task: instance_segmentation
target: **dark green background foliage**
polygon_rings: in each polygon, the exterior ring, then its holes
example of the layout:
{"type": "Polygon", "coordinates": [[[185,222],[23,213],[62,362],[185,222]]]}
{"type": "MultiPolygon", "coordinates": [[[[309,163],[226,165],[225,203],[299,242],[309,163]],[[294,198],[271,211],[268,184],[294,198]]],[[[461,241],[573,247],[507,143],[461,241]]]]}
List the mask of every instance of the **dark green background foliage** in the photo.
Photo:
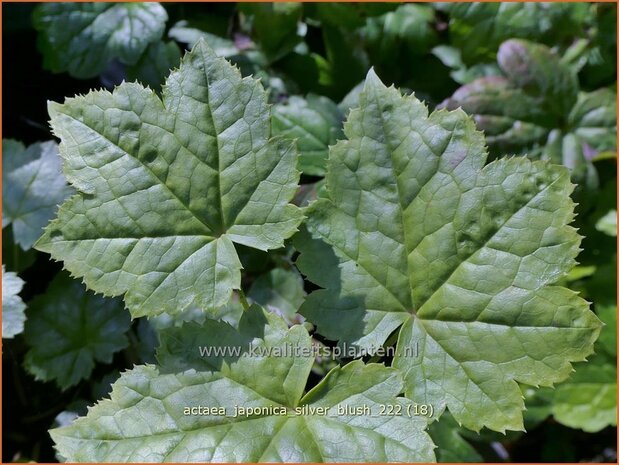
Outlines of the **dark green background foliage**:
{"type": "MultiPolygon", "coordinates": [[[[523,416],[526,433],[509,431],[506,436],[484,428],[478,433],[462,428],[448,412],[429,428],[439,461],[616,461],[616,216],[616,5],[575,3],[405,4],[351,3],[155,4],[84,4],[78,13],[74,4],[3,4],[3,295],[3,461],[56,461],[57,457],[47,430],[67,424],[108,393],[121,373],[137,364],[154,363],[159,331],[177,331],[181,321],[204,323],[204,314],[191,308],[179,314],[130,319],[120,300],[97,296],[32,245],[55,212],[55,207],[75,191],[64,183],[48,121],[47,103],[101,88],[112,89],[124,81],[139,81],[159,94],[171,69],[179,68],[180,57],[202,39],[239,68],[243,75],[260,78],[272,107],[271,132],[297,140],[301,177],[294,203],[302,207],[324,195],[324,178],[331,146],[344,137],[343,124],[352,108],[359,107],[359,93],[371,67],[384,83],[424,101],[430,110],[462,108],[485,134],[490,160],[513,155],[565,165],[576,187],[572,195],[577,204],[575,226],[584,237],[577,266],[557,284],[579,291],[605,325],[589,363],[574,364],[575,374],[555,389],[522,389],[527,409],[523,416]]],[[[305,321],[297,311],[316,286],[300,273],[315,267],[308,252],[307,229],[278,249],[267,252],[235,245],[243,270],[241,286],[248,299],[280,315],[289,326],[305,321]],[[305,241],[306,251],[298,258],[298,243],[305,241]]],[[[335,364],[324,359],[313,364],[306,387],[314,387],[335,364]]],[[[338,263],[334,255],[331,262],[322,261],[315,283],[327,288],[338,263]]],[[[223,321],[237,321],[241,312],[238,301],[216,310],[223,321]]],[[[318,332],[312,335],[315,344],[336,345],[318,332]]]]}

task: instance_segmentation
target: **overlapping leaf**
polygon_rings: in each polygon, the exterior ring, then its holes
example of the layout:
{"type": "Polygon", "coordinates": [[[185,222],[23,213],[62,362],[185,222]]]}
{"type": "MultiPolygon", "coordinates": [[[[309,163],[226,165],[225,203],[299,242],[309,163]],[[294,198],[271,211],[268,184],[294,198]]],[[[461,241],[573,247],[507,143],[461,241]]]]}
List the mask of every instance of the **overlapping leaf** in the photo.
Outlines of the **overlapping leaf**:
{"type": "Polygon", "coordinates": [[[86,291],[82,284],[63,273],[54,279],[44,295],[39,296],[33,300],[29,307],[24,336],[30,348],[25,358],[25,366],[37,379],[45,381],[55,381],[63,390],[90,376],[96,362],[110,363],[114,353],[126,347],[128,343],[126,333],[130,325],[130,319],[119,299],[106,299],[86,291]]]}
{"type": "Polygon", "coordinates": [[[26,148],[22,143],[12,140],[3,140],[2,155],[2,182],[3,196],[2,224],[3,228],[12,224],[14,241],[24,250],[30,249],[34,243],[43,233],[43,229],[53,217],[57,208],[73,191],[67,184],[66,180],[61,171],[61,161],[56,143],[52,141],[41,143],[36,143],[26,148]]]}
{"type": "Polygon", "coordinates": [[[617,424],[617,375],[616,366],[611,362],[605,362],[599,359],[593,359],[585,365],[579,367],[569,381],[558,386],[552,397],[552,413],[556,421],[569,427],[582,429],[587,432],[597,432],[608,426],[617,424]]]}
{"type": "Polygon", "coordinates": [[[432,423],[429,430],[431,436],[434,442],[437,446],[437,461],[442,463],[451,462],[467,462],[476,463],[483,462],[483,458],[469,442],[460,435],[462,429],[449,413],[442,415],[439,420],[432,423]]]}
{"type": "Polygon", "coordinates": [[[616,151],[616,95],[609,89],[601,89],[592,93],[578,93],[579,87],[574,72],[545,46],[521,40],[508,40],[501,45],[498,55],[498,63],[504,75],[480,78],[460,88],[441,105],[449,109],[461,108],[474,116],[477,127],[485,132],[492,156],[498,156],[511,153],[525,154],[534,159],[542,158],[570,167],[573,180],[579,184],[585,184],[589,187],[598,187],[597,174],[590,160],[599,152],[606,150],[616,151]]]}
{"type": "Polygon", "coordinates": [[[523,153],[530,152],[545,144],[547,136],[552,129],[562,127],[561,119],[566,117],[577,100],[578,84],[571,70],[558,59],[547,47],[522,40],[509,40],[501,45],[498,62],[504,75],[480,78],[458,89],[451,98],[442,103],[447,109],[454,109],[460,106],[466,112],[473,115],[478,128],[485,132],[492,155],[502,155],[506,153],[523,153]]]}
{"type": "MultiPolygon", "coordinates": [[[[484,139],[463,111],[437,111],[428,116],[426,108],[413,96],[403,97],[397,90],[385,87],[371,71],[360,99],[360,109],[351,111],[345,126],[346,141],[340,142],[331,150],[327,180],[329,198],[316,201],[309,209],[308,228],[316,240],[330,244],[339,260],[339,280],[310,295],[300,311],[328,338],[364,346],[381,344],[401,324],[394,366],[404,374],[406,396],[418,402],[432,404],[437,410],[445,403],[456,420],[474,431],[484,426],[497,430],[522,429],[522,397],[517,382],[535,385],[551,385],[568,377],[572,362],[586,359],[601,325],[584,300],[567,289],[550,285],[572,268],[581,238],[571,226],[574,205],[569,196],[573,188],[566,168],[521,158],[500,159],[486,166],[484,139]]],[[[299,264],[302,271],[315,280],[317,269],[299,264]]]]}
{"type": "Polygon", "coordinates": [[[578,364],[574,372],[567,382],[561,384],[550,395],[552,402],[551,411],[557,421],[569,427],[582,429],[588,432],[596,432],[608,426],[617,424],[617,371],[616,367],[617,329],[617,306],[599,306],[596,311],[605,325],[596,344],[596,353],[587,364],[578,364]]]}
{"type": "Polygon", "coordinates": [[[298,310],[304,300],[305,294],[303,287],[303,279],[296,270],[287,270],[280,268],[275,268],[268,273],[257,278],[253,283],[248,293],[248,297],[258,304],[269,310],[274,312],[283,317],[287,322],[292,323],[295,319],[298,310]]]}
{"type": "Polygon", "coordinates": [[[98,91],[49,105],[52,127],[61,140],[60,148],[68,180],[81,192],[64,204],[37,244],[38,249],[49,253],[75,275],[80,276],[91,289],[112,296],[125,294],[125,303],[134,316],[180,312],[191,305],[201,308],[214,308],[225,304],[233,290],[240,287],[240,264],[233,242],[264,250],[281,247],[284,239],[294,232],[302,217],[299,209],[287,202],[293,197],[299,174],[295,169],[297,153],[292,141],[270,138],[269,110],[263,88],[255,79],[241,77],[236,69],[219,57],[202,41],[184,58],[180,68],[169,76],[161,100],[151,91],[133,83],[124,83],[112,93],[98,91]]]}
{"type": "Polygon", "coordinates": [[[551,127],[554,125],[554,118],[549,120],[540,107],[538,101],[530,97],[511,85],[507,79],[501,76],[490,76],[477,79],[459,89],[447,100],[441,105],[452,110],[460,107],[466,112],[472,115],[479,129],[484,131],[491,153],[497,155],[504,153],[517,153],[525,149],[531,151],[537,150],[545,142],[551,127]]]}
{"type": "Polygon", "coordinates": [[[275,105],[273,110],[272,125],[274,134],[280,134],[286,137],[298,139],[297,145],[300,153],[299,158],[299,168],[304,174],[324,176],[326,168],[326,161],[328,157],[329,146],[334,144],[341,135],[341,127],[343,116],[335,103],[325,97],[309,94],[306,99],[294,96],[285,103],[275,105]]]}
{"type": "Polygon", "coordinates": [[[67,71],[72,75],[79,78],[86,78],[98,75],[112,59],[118,59],[122,62],[129,65],[136,63],[149,44],[158,41],[162,36],[167,18],[166,10],[157,2],[143,3],[83,2],[85,3],[48,3],[40,5],[34,12],[34,25],[40,32],[39,40],[45,60],[45,66],[55,72],[67,71]]]}
{"type": "Polygon", "coordinates": [[[253,305],[246,313],[237,328],[211,320],[202,327],[194,325],[164,333],[159,357],[163,367],[141,366],[123,374],[113,387],[110,399],[102,401],[71,425],[51,432],[59,452],[70,461],[215,462],[237,462],[428,461],[433,460],[433,445],[425,431],[426,421],[422,418],[338,414],[338,406],[356,407],[366,405],[377,411],[380,404],[410,402],[396,397],[402,388],[398,372],[380,365],[357,362],[332,370],[318,386],[303,396],[305,384],[314,359],[309,354],[311,340],[304,327],[296,326],[289,330],[282,320],[253,305]],[[262,413],[247,417],[234,415],[237,407],[265,407],[283,409],[281,414],[262,413]],[[225,408],[225,415],[203,414],[185,414],[185,408],[214,406],[225,408]],[[198,349],[201,345],[212,349],[241,348],[238,355],[200,355],[198,349]],[[296,412],[295,407],[329,408],[328,413],[321,415],[296,412]],[[252,349],[290,351],[259,355],[252,353],[252,349]]]}
{"type": "Polygon", "coordinates": [[[451,42],[461,49],[464,61],[469,64],[482,60],[492,59],[502,41],[512,38],[522,38],[530,40],[549,40],[556,43],[569,34],[573,34],[584,26],[589,14],[589,7],[584,4],[517,3],[482,2],[450,3],[439,4],[441,8],[449,13],[451,42]]]}
{"type": "Polygon", "coordinates": [[[25,312],[26,306],[19,295],[25,282],[13,272],[6,272],[4,265],[2,267],[2,338],[11,338],[23,332],[26,317],[25,312]]]}

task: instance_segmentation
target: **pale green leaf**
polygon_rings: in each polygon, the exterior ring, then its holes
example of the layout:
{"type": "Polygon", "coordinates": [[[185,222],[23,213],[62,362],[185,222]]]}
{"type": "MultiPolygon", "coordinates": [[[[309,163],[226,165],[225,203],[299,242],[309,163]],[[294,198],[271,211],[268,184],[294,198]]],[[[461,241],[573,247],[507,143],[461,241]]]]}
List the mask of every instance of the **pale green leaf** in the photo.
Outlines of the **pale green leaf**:
{"type": "Polygon", "coordinates": [[[325,175],[326,163],[330,145],[333,145],[342,134],[342,125],[343,115],[336,104],[326,97],[309,94],[306,99],[295,96],[289,98],[287,102],[275,105],[273,109],[272,122],[273,133],[287,137],[297,139],[297,145],[299,152],[299,169],[306,174],[320,176],[325,175]]]}
{"type": "Polygon", "coordinates": [[[314,283],[322,287],[338,286],[340,282],[340,278],[339,261],[332,248],[323,241],[319,239],[313,238],[304,225],[302,225],[298,233],[293,236],[292,242],[294,247],[301,253],[297,258],[296,263],[298,269],[314,283]]]}
{"type": "Polygon", "coordinates": [[[181,326],[187,322],[204,323],[208,314],[212,318],[216,320],[221,320],[233,324],[238,322],[244,310],[243,306],[240,302],[237,293],[233,293],[231,299],[224,305],[219,307],[208,309],[206,312],[202,309],[194,306],[188,307],[182,311],[172,315],[162,314],[152,317],[148,321],[149,325],[158,331],[175,326],[181,326]]]}
{"type": "Polygon", "coordinates": [[[610,236],[617,236],[617,210],[611,210],[605,215],[601,218],[595,224],[595,229],[606,234],[610,236]]]}
{"type": "Polygon", "coordinates": [[[290,323],[294,321],[297,312],[304,300],[305,294],[303,287],[303,280],[296,270],[287,270],[280,268],[275,268],[268,273],[257,278],[253,283],[248,293],[248,297],[256,303],[281,316],[290,323]]]}
{"type": "MultiPolygon", "coordinates": [[[[339,259],[339,283],[326,283],[328,288],[311,293],[300,312],[318,326],[318,332],[331,339],[366,347],[382,343],[402,323],[394,364],[404,375],[406,397],[418,402],[433,405],[436,411],[445,403],[456,420],[474,431],[484,426],[495,430],[522,429],[523,402],[518,383],[549,386],[568,377],[572,362],[586,359],[599,332],[600,323],[584,300],[568,289],[550,285],[573,268],[581,239],[572,226],[574,204],[569,197],[573,189],[567,168],[521,158],[499,159],[485,166],[487,156],[482,134],[476,131],[472,120],[459,110],[452,112],[441,110],[428,115],[427,109],[413,96],[403,97],[395,88],[386,88],[373,72],[369,73],[358,110],[352,110],[344,127],[347,139],[331,149],[327,179],[328,199],[319,199],[308,209],[308,228],[315,238],[331,246],[339,259]]],[[[311,279],[313,273],[300,268],[311,279]]]]}
{"type": "Polygon", "coordinates": [[[183,20],[178,22],[171,27],[168,33],[169,37],[175,40],[186,44],[192,49],[202,38],[206,41],[218,56],[228,57],[238,54],[239,50],[233,41],[199,29],[191,26],[188,21],[183,20]]]}
{"type": "Polygon", "coordinates": [[[17,141],[4,139],[2,149],[2,162],[3,166],[2,175],[2,226],[12,225],[14,241],[24,250],[30,249],[34,243],[43,233],[43,229],[53,217],[57,208],[73,191],[68,185],[62,173],[61,162],[57,144],[51,141],[42,143],[36,143],[27,147],[17,141]]]}
{"type": "Polygon", "coordinates": [[[2,267],[2,338],[11,338],[23,332],[26,317],[25,312],[26,306],[19,295],[25,282],[13,272],[6,272],[4,265],[2,267]]]}
{"type": "Polygon", "coordinates": [[[93,77],[101,73],[113,58],[129,65],[135,64],[151,42],[156,42],[162,37],[167,19],[167,13],[159,3],[104,3],[83,2],[85,3],[46,3],[38,6],[34,14],[34,26],[39,32],[39,41],[45,58],[44,65],[54,72],[68,71],[71,75],[80,78],[93,77]]]}
{"type": "Polygon", "coordinates": [[[26,341],[30,348],[25,357],[25,367],[36,379],[44,381],[55,381],[63,390],[90,376],[96,362],[110,363],[114,353],[126,347],[128,343],[126,333],[130,325],[130,318],[118,299],[107,299],[86,291],[81,283],[62,273],[53,280],[44,294],[35,298],[29,306],[24,335],[26,341]]]}
{"type": "Polygon", "coordinates": [[[338,106],[342,113],[346,116],[351,109],[359,106],[359,96],[363,89],[364,85],[364,80],[356,85],[349,91],[338,105],[338,106]]]}
{"type": "Polygon", "coordinates": [[[553,394],[552,412],[555,419],[560,423],[573,428],[578,428],[591,433],[596,432],[610,425],[617,426],[617,372],[615,362],[605,361],[597,357],[583,366],[577,366],[575,372],[569,381],[558,386],[553,394]]]}
{"type": "Polygon", "coordinates": [[[307,395],[302,396],[313,361],[306,353],[293,350],[310,350],[311,339],[303,327],[296,326],[289,330],[281,319],[253,305],[239,324],[238,330],[224,323],[209,320],[201,333],[197,325],[164,334],[160,358],[169,372],[150,366],[139,366],[123,375],[113,386],[111,399],[103,400],[70,426],[50,431],[58,451],[70,461],[177,462],[346,462],[433,461],[433,445],[425,430],[427,423],[422,417],[338,414],[338,407],[359,407],[366,405],[375,413],[381,404],[401,404],[406,407],[410,401],[397,397],[403,387],[397,371],[380,365],[364,365],[360,360],[333,370],[307,395]],[[213,349],[242,348],[240,355],[200,358],[195,344],[206,344],[213,349]],[[192,407],[219,407],[224,409],[223,415],[207,414],[190,415],[192,407]],[[238,407],[272,409],[247,417],[234,415],[238,407]],[[256,355],[249,352],[251,348],[289,350],[278,354],[256,355]],[[303,408],[324,408],[324,414],[296,409],[303,408]],[[198,367],[182,371],[174,371],[193,364],[198,367]]]}
{"type": "Polygon", "coordinates": [[[565,279],[569,282],[577,281],[591,276],[596,272],[596,266],[593,265],[589,266],[583,266],[577,265],[566,275],[565,279]]]}
{"type": "Polygon", "coordinates": [[[283,246],[283,240],[293,234],[302,217],[301,210],[287,203],[294,195],[299,175],[295,168],[297,156],[293,142],[270,137],[269,110],[262,85],[252,78],[242,78],[236,69],[219,57],[202,41],[184,57],[180,67],[169,76],[161,100],[151,91],[133,83],[124,83],[112,92],[98,91],[49,105],[52,127],[61,140],[60,148],[67,178],[81,192],[61,206],[57,216],[37,244],[38,249],[49,253],[75,275],[82,277],[89,288],[107,295],[125,295],[125,302],[133,316],[179,313],[188,307],[215,308],[227,303],[233,290],[240,287],[240,264],[234,243],[265,250],[283,246]]]}

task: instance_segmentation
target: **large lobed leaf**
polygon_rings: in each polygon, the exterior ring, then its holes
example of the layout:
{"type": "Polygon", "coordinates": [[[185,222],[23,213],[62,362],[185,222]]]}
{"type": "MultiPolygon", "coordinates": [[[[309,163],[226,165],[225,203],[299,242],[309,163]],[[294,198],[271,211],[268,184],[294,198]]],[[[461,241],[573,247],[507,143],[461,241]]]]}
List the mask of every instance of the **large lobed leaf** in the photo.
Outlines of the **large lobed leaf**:
{"type": "Polygon", "coordinates": [[[172,329],[163,333],[158,357],[163,367],[141,366],[123,374],[113,386],[111,397],[91,408],[87,416],[66,427],[52,430],[51,434],[61,455],[70,461],[177,462],[293,462],[430,461],[434,459],[432,442],[425,431],[426,419],[418,417],[337,414],[338,406],[356,407],[367,405],[376,413],[381,403],[400,403],[406,406],[410,401],[397,397],[403,386],[397,370],[375,364],[367,365],[357,361],[331,371],[317,386],[303,397],[303,392],[314,358],[292,349],[310,350],[311,338],[301,325],[290,328],[278,317],[252,305],[235,328],[225,323],[209,320],[202,327],[198,325],[172,329]],[[283,407],[284,414],[265,413],[248,417],[233,415],[237,407],[283,407]],[[219,416],[213,414],[193,415],[184,414],[185,407],[224,407],[227,414],[219,416]],[[235,355],[199,355],[199,346],[213,349],[238,348],[242,351],[235,355]],[[295,408],[304,406],[329,408],[329,413],[322,415],[295,412],[295,408]],[[249,352],[252,348],[256,350],[278,349],[284,352],[259,355],[249,352]]]}
{"type": "MultiPolygon", "coordinates": [[[[340,262],[334,282],[324,282],[313,260],[298,263],[308,278],[328,288],[312,293],[300,310],[328,338],[368,348],[380,344],[401,324],[394,365],[404,376],[406,396],[414,401],[433,405],[436,412],[445,404],[458,422],[475,431],[485,426],[495,430],[522,429],[522,397],[517,382],[535,385],[551,385],[568,377],[572,362],[586,359],[599,332],[600,323],[584,300],[568,289],[551,285],[573,267],[581,238],[569,224],[574,218],[569,172],[563,167],[521,158],[500,159],[485,166],[487,156],[482,134],[476,131],[472,120],[459,110],[452,112],[441,110],[428,115],[427,110],[414,96],[404,97],[394,88],[386,88],[373,72],[368,74],[359,109],[352,110],[344,127],[347,140],[339,142],[331,151],[327,179],[328,198],[317,200],[308,210],[308,228],[316,241],[331,245],[340,262]]],[[[320,250],[310,241],[299,241],[303,258],[305,245],[320,250]]]]}
{"type": "Polygon", "coordinates": [[[2,227],[12,225],[15,241],[24,250],[28,250],[43,233],[43,229],[53,217],[57,208],[73,191],[67,184],[66,180],[61,171],[61,160],[58,153],[58,145],[52,141],[33,144],[27,147],[17,141],[4,139],[2,143],[2,206],[2,227]]]}
{"type": "Polygon", "coordinates": [[[191,305],[203,308],[222,306],[240,285],[240,263],[233,242],[264,250],[281,247],[285,238],[293,234],[302,217],[300,210],[287,202],[293,197],[299,174],[295,168],[297,155],[293,142],[270,137],[269,109],[264,89],[257,80],[241,77],[238,71],[201,41],[184,57],[180,68],[169,75],[161,100],[151,91],[133,83],[123,83],[112,92],[98,91],[49,105],[52,128],[61,141],[60,148],[69,182],[80,192],[64,204],[37,244],[38,249],[49,253],[75,275],[80,276],[91,289],[112,296],[125,294],[125,302],[133,316],[179,313],[191,305]]]}
{"type": "Polygon", "coordinates": [[[99,3],[86,2],[82,3],[48,3],[39,5],[35,11],[33,20],[35,28],[39,31],[39,42],[45,59],[44,65],[55,73],[67,71],[72,75],[79,78],[93,77],[101,73],[112,59],[119,59],[123,64],[132,65],[136,63],[149,44],[156,42],[162,37],[167,19],[167,13],[159,3],[121,3],[105,2],[99,3]]]}

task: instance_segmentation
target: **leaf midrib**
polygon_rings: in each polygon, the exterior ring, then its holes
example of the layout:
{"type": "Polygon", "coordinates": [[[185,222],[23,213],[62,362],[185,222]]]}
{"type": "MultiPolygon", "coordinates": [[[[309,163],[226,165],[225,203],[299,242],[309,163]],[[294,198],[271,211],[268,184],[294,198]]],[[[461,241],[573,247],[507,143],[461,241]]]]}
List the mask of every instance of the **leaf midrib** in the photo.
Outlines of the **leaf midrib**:
{"type": "Polygon", "coordinates": [[[406,275],[408,278],[408,287],[410,302],[410,308],[404,303],[401,304],[411,315],[416,316],[416,311],[414,301],[413,291],[411,279],[411,272],[408,258],[411,252],[408,247],[408,243],[406,230],[406,226],[404,220],[404,213],[405,209],[403,205],[403,200],[398,180],[398,176],[395,169],[393,157],[395,149],[391,147],[390,139],[387,135],[384,118],[383,116],[382,105],[377,101],[379,111],[378,111],[381,124],[383,138],[383,142],[389,152],[390,164],[390,168],[395,181],[395,188],[399,207],[400,225],[402,229],[402,237],[404,248],[406,252],[406,275]]]}
{"type": "MultiPolygon", "coordinates": [[[[206,84],[206,101],[205,105],[206,109],[205,113],[210,117],[210,121],[215,134],[214,135],[217,147],[217,185],[216,187],[219,206],[220,226],[220,234],[223,234],[227,229],[224,212],[221,188],[221,176],[222,172],[221,161],[221,149],[219,137],[220,133],[216,127],[214,114],[210,104],[210,98],[211,88],[210,79],[208,75],[207,66],[202,67],[206,84]]],[[[204,53],[204,48],[201,48],[202,56],[204,63],[208,63],[208,58],[204,53]]],[[[216,232],[215,228],[210,230],[216,232]]]]}

